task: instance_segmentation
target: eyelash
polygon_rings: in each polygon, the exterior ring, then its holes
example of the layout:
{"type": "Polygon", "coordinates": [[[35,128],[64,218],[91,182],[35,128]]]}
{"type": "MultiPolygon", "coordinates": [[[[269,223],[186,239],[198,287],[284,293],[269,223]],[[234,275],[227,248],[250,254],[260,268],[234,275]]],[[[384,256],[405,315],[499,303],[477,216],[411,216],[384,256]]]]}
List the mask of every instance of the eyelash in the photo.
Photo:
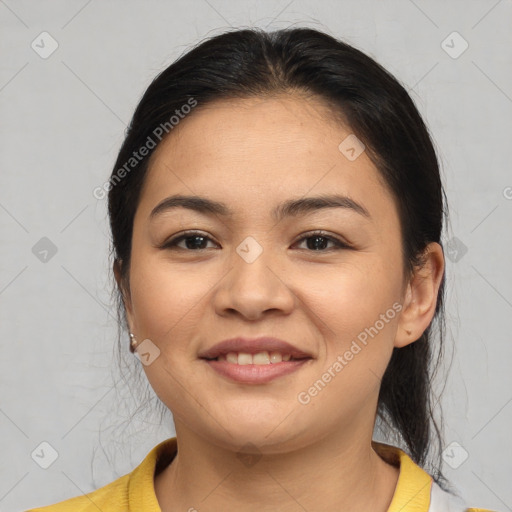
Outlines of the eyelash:
{"type": "MultiPolygon", "coordinates": [[[[352,246],[331,235],[326,234],[326,232],[321,230],[311,232],[307,233],[296,241],[295,244],[314,237],[319,237],[327,239],[329,241],[334,243],[335,245],[329,249],[319,250],[309,250],[309,252],[324,252],[322,253],[330,252],[334,250],[351,249],[352,246]]],[[[189,249],[180,247],[176,247],[178,243],[189,238],[200,237],[208,240],[213,241],[210,237],[204,235],[203,233],[195,231],[188,231],[164,243],[160,248],[161,249],[181,250],[189,252],[201,252],[208,249],[189,249]]]]}

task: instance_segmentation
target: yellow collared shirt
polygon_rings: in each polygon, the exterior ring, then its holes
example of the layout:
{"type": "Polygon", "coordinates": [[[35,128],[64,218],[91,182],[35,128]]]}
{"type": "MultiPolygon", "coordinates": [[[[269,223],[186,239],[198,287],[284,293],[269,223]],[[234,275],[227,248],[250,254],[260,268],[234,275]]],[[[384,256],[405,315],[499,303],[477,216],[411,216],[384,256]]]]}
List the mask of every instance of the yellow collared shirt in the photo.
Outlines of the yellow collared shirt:
{"type": "MultiPolygon", "coordinates": [[[[176,437],[163,441],[154,447],[133,471],[98,489],[84,495],[71,498],[52,505],[29,509],[25,512],[99,512],[161,512],[154,490],[154,476],[158,461],[169,463],[177,451],[176,437]]],[[[431,476],[420,467],[401,449],[380,442],[372,441],[372,445],[377,453],[386,460],[398,466],[400,471],[396,489],[387,512],[493,512],[486,509],[474,508],[467,508],[463,501],[442,490],[433,480],[431,476]]]]}

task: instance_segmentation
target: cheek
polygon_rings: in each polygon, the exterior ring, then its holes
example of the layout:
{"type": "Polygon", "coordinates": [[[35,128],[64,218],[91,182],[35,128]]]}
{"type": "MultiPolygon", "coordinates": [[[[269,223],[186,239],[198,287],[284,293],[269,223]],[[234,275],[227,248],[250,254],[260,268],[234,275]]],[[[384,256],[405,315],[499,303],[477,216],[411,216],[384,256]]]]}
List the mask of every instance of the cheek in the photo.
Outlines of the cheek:
{"type": "Polygon", "coordinates": [[[358,414],[363,404],[369,404],[377,395],[381,380],[391,356],[398,317],[401,305],[398,301],[397,287],[389,273],[383,272],[383,267],[377,263],[369,267],[332,272],[328,279],[303,279],[304,298],[303,303],[310,311],[309,317],[313,319],[323,339],[318,369],[313,377],[303,384],[298,400],[310,400],[312,406],[320,409],[337,410],[339,415],[329,419],[334,424],[342,417],[348,418],[358,414]]]}
{"type": "Polygon", "coordinates": [[[366,366],[378,375],[382,374],[391,354],[401,305],[398,301],[400,288],[400,271],[383,264],[381,258],[369,256],[364,265],[340,266],[322,275],[303,273],[301,286],[303,297],[302,303],[307,315],[313,318],[325,342],[322,348],[327,368],[342,356],[344,369],[344,373],[349,373],[358,380],[361,374],[356,373],[366,366]]]}
{"type": "Polygon", "coordinates": [[[210,281],[204,271],[197,269],[184,268],[158,257],[142,256],[140,258],[134,257],[132,261],[132,267],[130,281],[133,309],[137,324],[143,335],[160,343],[164,343],[168,336],[172,337],[176,333],[195,325],[202,313],[208,290],[211,286],[210,281]]]}
{"type": "Polygon", "coordinates": [[[297,277],[300,291],[306,306],[321,317],[327,323],[326,328],[332,327],[332,332],[337,332],[345,327],[349,329],[354,327],[372,324],[378,319],[381,313],[385,313],[400,296],[400,278],[399,271],[382,263],[382,259],[378,256],[369,255],[366,261],[332,267],[315,272],[311,271],[303,272],[297,277]]]}

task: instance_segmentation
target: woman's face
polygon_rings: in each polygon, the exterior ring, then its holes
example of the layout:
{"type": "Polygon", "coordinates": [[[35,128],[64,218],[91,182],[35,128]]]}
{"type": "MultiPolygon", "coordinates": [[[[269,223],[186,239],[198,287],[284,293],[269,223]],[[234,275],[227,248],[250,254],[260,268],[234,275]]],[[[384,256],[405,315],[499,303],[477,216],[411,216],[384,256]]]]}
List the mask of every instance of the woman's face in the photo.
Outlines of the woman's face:
{"type": "Polygon", "coordinates": [[[130,298],[126,301],[129,325],[139,342],[145,341],[144,369],[155,392],[173,413],[177,428],[188,429],[214,443],[235,450],[249,441],[270,454],[305,446],[329,435],[349,436],[372,431],[380,382],[396,342],[405,290],[399,219],[393,198],[380,179],[376,168],[350,131],[331,120],[323,104],[284,94],[271,99],[233,100],[213,103],[183,119],[153,153],[134,222],[130,274],[130,298]],[[215,370],[228,362],[211,363],[199,356],[221,341],[240,336],[248,338],[274,337],[286,341],[310,357],[294,364],[294,370],[269,380],[238,381],[215,370]],[[160,209],[155,215],[150,215],[157,205],[174,195],[195,196],[223,204],[229,213],[199,211],[181,206],[160,209]],[[320,203],[308,202],[309,207],[275,210],[290,201],[320,197],[337,196],[350,198],[354,205],[320,207],[320,203]],[[196,232],[172,246],[166,243],[189,229],[196,232]],[[323,230],[322,238],[315,238],[314,230],[323,230]],[[286,213],[276,218],[274,210],[286,213]]]}

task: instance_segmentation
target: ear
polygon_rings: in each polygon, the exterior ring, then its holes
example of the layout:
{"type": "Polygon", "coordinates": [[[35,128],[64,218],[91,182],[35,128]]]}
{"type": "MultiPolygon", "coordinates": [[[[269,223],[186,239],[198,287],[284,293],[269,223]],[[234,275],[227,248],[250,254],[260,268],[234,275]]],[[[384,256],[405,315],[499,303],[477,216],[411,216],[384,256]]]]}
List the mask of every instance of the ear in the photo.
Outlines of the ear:
{"type": "Polygon", "coordinates": [[[129,329],[131,330],[133,325],[133,313],[130,293],[129,291],[128,284],[125,279],[123,279],[121,270],[123,262],[116,259],[113,265],[113,269],[116,282],[118,287],[121,292],[124,305],[129,329]]]}
{"type": "Polygon", "coordinates": [[[400,348],[418,340],[434,318],[438,294],[444,271],[445,263],[442,245],[432,241],[425,250],[424,257],[424,264],[416,270],[407,285],[406,293],[395,339],[394,346],[400,348]]]}

